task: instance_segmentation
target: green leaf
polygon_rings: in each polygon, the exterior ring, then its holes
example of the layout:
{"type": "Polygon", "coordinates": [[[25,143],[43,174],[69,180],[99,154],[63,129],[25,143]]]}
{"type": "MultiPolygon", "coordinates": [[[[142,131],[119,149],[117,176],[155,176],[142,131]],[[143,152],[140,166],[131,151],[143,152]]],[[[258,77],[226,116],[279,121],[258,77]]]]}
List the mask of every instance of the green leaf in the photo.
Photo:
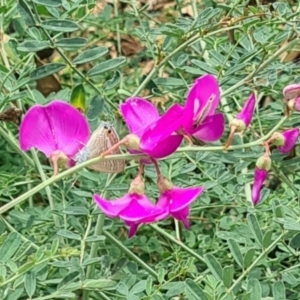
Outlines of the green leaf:
{"type": "Polygon", "coordinates": [[[190,61],[202,70],[206,72],[217,76],[218,75],[218,71],[204,62],[197,60],[193,59],[190,61]]]}
{"type": "Polygon", "coordinates": [[[96,59],[101,57],[107,53],[108,53],[108,48],[104,46],[100,46],[102,47],[97,47],[90,49],[84,51],[77,56],[73,61],[74,64],[82,64],[96,59]]]}
{"type": "Polygon", "coordinates": [[[118,58],[111,59],[103,62],[96,65],[86,73],[90,77],[96,76],[105,72],[116,68],[126,63],[126,58],[124,57],[116,57],[118,58]]]}
{"type": "Polygon", "coordinates": [[[228,243],[231,253],[233,256],[235,260],[242,269],[243,267],[243,257],[238,245],[235,240],[231,239],[228,239],[228,243]]]}
{"type": "Polygon", "coordinates": [[[24,286],[27,294],[30,298],[34,295],[36,288],[36,277],[34,273],[35,272],[27,272],[25,276],[24,286]]]}
{"type": "Polygon", "coordinates": [[[79,29],[78,25],[74,22],[69,20],[63,20],[54,19],[50,20],[47,20],[42,22],[41,25],[44,29],[53,31],[58,32],[71,32],[75,31],[79,29]]]}
{"type": "Polygon", "coordinates": [[[32,0],[34,3],[46,6],[46,7],[48,6],[53,7],[57,7],[61,5],[61,3],[62,5],[61,0],[32,0]]]}
{"type": "Polygon", "coordinates": [[[0,251],[0,262],[4,263],[8,261],[15,253],[18,249],[21,243],[21,238],[19,234],[15,232],[13,232],[8,234],[5,240],[1,246],[0,251]]]}
{"type": "Polygon", "coordinates": [[[76,216],[83,215],[88,215],[90,214],[89,210],[83,207],[68,207],[62,211],[64,214],[71,215],[78,215],[76,216]]]}
{"type": "Polygon", "coordinates": [[[87,43],[87,39],[86,38],[76,37],[74,38],[63,38],[56,41],[56,46],[62,48],[67,49],[65,50],[84,47],[87,43]]]}
{"type": "Polygon", "coordinates": [[[250,214],[247,215],[247,221],[250,229],[255,239],[260,246],[262,246],[262,242],[263,238],[261,230],[259,224],[255,215],[250,213],[250,214]]]}
{"type": "Polygon", "coordinates": [[[193,280],[188,278],[188,279],[185,280],[185,293],[188,299],[189,300],[209,300],[200,288],[193,280]]]}
{"type": "Polygon", "coordinates": [[[278,282],[274,282],[273,287],[273,296],[274,300],[285,300],[286,298],[286,294],[285,287],[282,281],[276,281],[278,282]]]}
{"type": "Polygon", "coordinates": [[[146,286],[146,294],[149,296],[152,292],[153,279],[150,275],[147,279],[146,286]]]}
{"type": "Polygon", "coordinates": [[[223,273],[222,278],[223,276],[223,282],[225,286],[225,287],[229,288],[231,286],[234,274],[234,269],[233,265],[229,265],[231,266],[225,266],[223,269],[223,273]]]}
{"type": "Polygon", "coordinates": [[[143,292],[146,288],[146,280],[141,280],[133,286],[130,290],[129,293],[132,294],[137,294],[143,292]]]}
{"type": "Polygon", "coordinates": [[[111,79],[110,79],[104,83],[103,88],[105,90],[109,90],[114,88],[119,84],[121,80],[121,76],[122,76],[120,71],[116,70],[113,75],[111,79]]]}
{"type": "Polygon", "coordinates": [[[108,288],[115,287],[117,283],[115,281],[107,279],[85,279],[82,284],[84,289],[104,289],[108,288]]]}
{"type": "Polygon", "coordinates": [[[66,67],[66,65],[62,63],[50,63],[39,67],[33,71],[30,75],[31,80],[35,80],[43,78],[58,72],[64,68],[66,67]]]}
{"type": "Polygon", "coordinates": [[[101,235],[97,236],[90,236],[85,239],[85,242],[96,242],[103,241],[107,238],[105,236],[101,235]]]}
{"type": "Polygon", "coordinates": [[[102,111],[104,106],[104,100],[101,96],[95,95],[97,96],[94,96],[90,102],[90,103],[87,108],[86,112],[86,116],[88,120],[93,120],[97,118],[102,111]]]}
{"type": "Polygon", "coordinates": [[[245,269],[249,267],[251,264],[252,263],[255,252],[255,248],[249,248],[244,257],[243,264],[245,269]]]}
{"type": "Polygon", "coordinates": [[[249,299],[252,300],[261,300],[261,287],[259,282],[258,279],[256,279],[250,278],[248,282],[247,291],[251,291],[251,295],[249,299]]]}
{"type": "Polygon", "coordinates": [[[50,45],[48,41],[29,40],[25,40],[25,41],[19,44],[17,48],[19,50],[17,51],[26,52],[36,52],[50,47],[50,45]]]}
{"type": "Polygon", "coordinates": [[[28,26],[33,26],[35,25],[35,21],[33,17],[31,16],[33,15],[31,11],[31,9],[28,5],[28,1],[20,0],[18,1],[18,5],[17,7],[20,14],[23,19],[28,26]]]}
{"type": "Polygon", "coordinates": [[[59,240],[60,239],[57,238],[53,239],[51,247],[51,251],[50,249],[52,255],[55,255],[59,247],[59,240]]]}
{"type": "Polygon", "coordinates": [[[79,235],[67,230],[59,230],[57,233],[57,235],[61,236],[65,238],[76,240],[80,241],[81,239],[80,235],[79,235]]]}
{"type": "Polygon", "coordinates": [[[267,231],[264,235],[262,244],[263,246],[263,248],[267,248],[271,243],[272,242],[272,238],[273,230],[271,230],[267,231]]]}
{"type": "Polygon", "coordinates": [[[87,266],[93,264],[99,264],[100,261],[101,263],[102,258],[100,257],[97,257],[93,258],[89,258],[85,260],[82,264],[82,266],[87,266]]]}
{"type": "Polygon", "coordinates": [[[219,280],[222,281],[222,268],[220,264],[212,254],[208,254],[206,255],[205,256],[205,261],[212,274],[219,280]]]}
{"type": "Polygon", "coordinates": [[[164,281],[164,277],[166,273],[165,269],[161,268],[159,268],[158,271],[158,282],[161,283],[164,281]]]}
{"type": "Polygon", "coordinates": [[[73,282],[78,278],[79,274],[79,272],[78,271],[74,271],[70,273],[65,276],[58,285],[57,288],[57,290],[63,289],[72,282],[73,282]]]}
{"type": "Polygon", "coordinates": [[[14,291],[10,290],[10,291],[7,298],[4,299],[6,300],[16,300],[20,299],[21,293],[22,295],[24,288],[22,284],[21,286],[20,286],[16,289],[14,291]]]}
{"type": "Polygon", "coordinates": [[[77,109],[82,112],[84,112],[86,109],[86,100],[84,86],[83,84],[80,84],[73,88],[71,95],[70,104],[77,109]]]}
{"type": "Polygon", "coordinates": [[[185,84],[183,80],[179,78],[166,77],[168,78],[157,78],[153,80],[156,85],[161,86],[169,87],[180,86],[184,86],[185,84]]]}
{"type": "Polygon", "coordinates": [[[289,244],[290,246],[291,247],[295,249],[300,248],[300,233],[297,234],[291,239],[289,244]]]}

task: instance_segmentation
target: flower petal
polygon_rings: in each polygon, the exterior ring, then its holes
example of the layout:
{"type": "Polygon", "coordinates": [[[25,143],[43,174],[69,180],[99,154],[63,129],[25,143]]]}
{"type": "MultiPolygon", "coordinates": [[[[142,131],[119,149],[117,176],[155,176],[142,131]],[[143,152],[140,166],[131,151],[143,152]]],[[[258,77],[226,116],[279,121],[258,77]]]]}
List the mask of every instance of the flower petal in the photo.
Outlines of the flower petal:
{"type": "Polygon", "coordinates": [[[119,217],[123,220],[127,222],[131,222],[144,223],[144,218],[148,222],[153,222],[155,221],[155,217],[162,213],[162,209],[159,208],[154,205],[150,202],[149,201],[145,195],[143,195],[131,194],[132,200],[128,206],[127,206],[120,212],[119,217]]]}
{"type": "Polygon", "coordinates": [[[202,118],[209,115],[214,114],[215,110],[219,103],[220,97],[220,93],[217,81],[211,74],[207,74],[195,80],[187,95],[186,100],[184,111],[183,127],[186,133],[192,133],[194,121],[198,118],[201,113],[204,114],[202,118]],[[212,99],[211,103],[207,102],[212,99]]]}
{"type": "Polygon", "coordinates": [[[254,93],[252,93],[246,101],[240,113],[238,115],[237,113],[236,119],[241,120],[243,121],[246,127],[248,127],[250,123],[254,112],[255,104],[256,102],[254,93]]]}
{"type": "Polygon", "coordinates": [[[130,222],[124,221],[125,224],[129,227],[128,234],[128,238],[130,238],[134,236],[136,234],[139,224],[134,222],[130,222]]]}
{"type": "Polygon", "coordinates": [[[176,219],[182,222],[186,229],[188,229],[190,227],[189,222],[187,216],[188,218],[189,212],[189,207],[186,207],[176,212],[171,213],[172,216],[176,219]]]}
{"type": "Polygon", "coordinates": [[[177,104],[173,104],[161,117],[147,127],[141,137],[140,145],[140,149],[145,153],[152,157],[156,158],[160,158],[169,155],[175,151],[180,144],[182,140],[182,135],[171,135],[175,132],[181,127],[182,123],[182,116],[183,110],[181,106],[177,104]]]}
{"type": "Polygon", "coordinates": [[[111,218],[118,217],[121,211],[129,205],[132,201],[132,195],[128,194],[118,199],[109,201],[104,199],[98,195],[94,193],[93,198],[96,203],[106,216],[110,217],[111,218]]]}
{"type": "Polygon", "coordinates": [[[254,181],[252,189],[252,201],[254,205],[256,205],[260,199],[260,192],[262,185],[266,178],[268,174],[268,173],[266,170],[260,169],[256,167],[254,171],[254,181]]]}
{"type": "Polygon", "coordinates": [[[134,134],[140,137],[143,133],[144,128],[159,118],[159,114],[155,106],[150,102],[141,98],[134,97],[126,99],[125,103],[120,104],[120,111],[127,126],[129,131],[134,134]]]}
{"type": "Polygon", "coordinates": [[[87,141],[89,136],[89,130],[88,123],[79,111],[67,103],[57,100],[55,100],[45,106],[35,105],[28,110],[23,119],[20,128],[19,140],[21,150],[25,151],[32,147],[36,148],[48,157],[55,151],[58,150],[62,151],[67,156],[71,157],[81,149],[87,141]]]}
{"type": "Polygon", "coordinates": [[[222,113],[218,113],[216,114],[211,116],[207,116],[204,120],[202,124],[201,124],[195,129],[193,131],[192,135],[199,140],[206,142],[212,142],[218,140],[222,135],[224,131],[225,121],[224,117],[222,113]]]}
{"type": "Polygon", "coordinates": [[[283,95],[286,100],[290,100],[300,96],[300,84],[291,84],[287,86],[283,89],[283,95]]]}
{"type": "Polygon", "coordinates": [[[297,128],[293,128],[293,129],[282,132],[282,134],[284,138],[284,144],[281,146],[280,146],[277,148],[279,152],[284,154],[290,152],[293,147],[297,141],[297,140],[299,136],[299,129],[297,128]]]}
{"type": "Polygon", "coordinates": [[[187,207],[202,193],[204,188],[202,187],[195,187],[187,188],[173,187],[172,189],[167,191],[166,193],[168,194],[169,198],[169,209],[171,213],[180,211],[181,210],[187,207]]]}

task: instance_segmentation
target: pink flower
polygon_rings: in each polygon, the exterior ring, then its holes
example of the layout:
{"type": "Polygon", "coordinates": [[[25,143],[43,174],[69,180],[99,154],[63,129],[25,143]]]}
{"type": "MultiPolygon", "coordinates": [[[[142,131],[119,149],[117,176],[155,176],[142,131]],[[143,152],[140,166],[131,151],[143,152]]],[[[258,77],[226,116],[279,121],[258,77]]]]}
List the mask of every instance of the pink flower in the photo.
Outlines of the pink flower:
{"type": "Polygon", "coordinates": [[[128,193],[124,196],[118,199],[110,201],[104,199],[95,193],[93,196],[94,200],[105,215],[111,218],[120,218],[125,224],[129,226],[129,230],[128,237],[132,237],[136,232],[140,224],[151,223],[155,221],[157,217],[163,214],[163,210],[151,203],[148,199],[144,194],[144,185],[140,176],[137,176],[132,182],[128,193]]]}
{"type": "Polygon", "coordinates": [[[283,95],[286,100],[289,100],[294,99],[300,96],[300,84],[291,84],[287,86],[283,89],[283,95]]]}
{"type": "Polygon", "coordinates": [[[288,101],[287,105],[289,110],[293,111],[300,112],[300,97],[295,97],[297,98],[294,98],[288,101]]]}
{"type": "Polygon", "coordinates": [[[257,204],[260,199],[260,194],[261,188],[264,182],[267,177],[268,173],[266,170],[260,169],[256,167],[254,173],[254,181],[252,189],[252,202],[255,206],[257,204]]]}
{"type": "Polygon", "coordinates": [[[184,133],[188,135],[193,136],[199,140],[206,142],[212,142],[217,140],[222,136],[224,129],[224,116],[220,113],[214,113],[220,101],[220,93],[217,81],[212,75],[207,74],[195,80],[187,95],[185,106],[183,110],[183,121],[182,128],[184,133]]]}
{"type": "MultiPolygon", "coordinates": [[[[189,90],[184,108],[177,104],[173,104],[160,118],[154,121],[151,125],[147,127],[142,137],[140,146],[143,151],[147,153],[151,153],[151,145],[159,145],[169,137],[177,140],[172,148],[174,152],[176,149],[175,145],[179,145],[181,141],[179,137],[181,135],[186,138],[191,145],[191,137],[192,137],[205,142],[212,142],[217,140],[222,136],[224,129],[224,116],[220,113],[214,113],[219,102],[220,96],[219,88],[215,78],[211,75],[205,75],[195,80],[193,86],[189,90]]],[[[168,143],[163,146],[168,148],[168,143]]]]}
{"type": "Polygon", "coordinates": [[[244,128],[249,126],[250,123],[254,112],[255,104],[255,97],[254,93],[252,93],[247,100],[244,105],[242,109],[238,114],[236,117],[236,119],[242,121],[244,125],[244,128]]]}
{"type": "Polygon", "coordinates": [[[298,140],[299,134],[299,130],[298,128],[294,128],[281,132],[283,133],[276,132],[273,134],[267,142],[272,143],[272,144],[277,146],[278,151],[283,154],[289,153],[298,140]]]}
{"type": "MultiPolygon", "coordinates": [[[[70,167],[72,164],[72,157],[84,146],[88,139],[89,135],[89,127],[87,122],[80,112],[67,103],[57,100],[55,100],[44,106],[40,105],[33,105],[25,114],[20,125],[19,138],[20,147],[23,152],[33,147],[44,153],[47,157],[51,159],[54,165],[54,170],[57,166],[58,159],[63,159],[70,167]]],[[[56,173],[57,169],[53,171],[56,173]]]]}
{"type": "Polygon", "coordinates": [[[189,214],[189,206],[203,191],[203,187],[198,187],[182,188],[174,186],[167,180],[161,176],[160,176],[158,180],[158,186],[161,193],[157,203],[156,207],[163,209],[163,213],[155,219],[161,220],[170,215],[174,218],[182,222],[187,229],[189,228],[188,216],[189,214]]]}
{"type": "MultiPolygon", "coordinates": [[[[144,153],[154,158],[161,158],[169,155],[175,151],[179,146],[182,140],[182,137],[178,135],[170,135],[172,134],[161,136],[159,141],[152,139],[149,140],[144,136],[145,132],[147,133],[148,128],[152,128],[152,124],[160,119],[159,113],[153,104],[146,100],[139,98],[133,97],[135,98],[128,98],[124,103],[120,105],[120,110],[124,120],[129,130],[134,136],[138,137],[138,143],[133,143],[137,146],[128,150],[132,153],[144,153]],[[143,143],[147,139],[146,145],[143,143]]],[[[168,115],[171,113],[167,111],[168,115]]]]}
{"type": "Polygon", "coordinates": [[[241,132],[246,129],[249,125],[251,121],[254,111],[255,105],[255,95],[252,93],[247,100],[244,105],[241,111],[237,115],[230,123],[229,128],[230,126],[230,133],[226,142],[224,145],[225,149],[229,147],[232,141],[235,132],[241,132]]]}
{"type": "Polygon", "coordinates": [[[252,203],[255,205],[259,202],[260,198],[260,194],[261,188],[266,178],[271,167],[271,160],[269,156],[269,154],[265,154],[259,158],[256,163],[256,166],[254,172],[254,181],[252,189],[252,203]]]}

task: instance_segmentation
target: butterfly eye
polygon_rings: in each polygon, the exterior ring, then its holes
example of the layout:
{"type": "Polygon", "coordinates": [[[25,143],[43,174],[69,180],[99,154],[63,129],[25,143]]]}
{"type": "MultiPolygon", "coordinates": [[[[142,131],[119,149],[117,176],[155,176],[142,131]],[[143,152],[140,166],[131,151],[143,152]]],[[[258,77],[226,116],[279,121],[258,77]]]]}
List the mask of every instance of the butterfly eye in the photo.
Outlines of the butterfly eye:
{"type": "Polygon", "coordinates": [[[104,129],[108,129],[108,126],[106,125],[104,125],[104,129]]]}

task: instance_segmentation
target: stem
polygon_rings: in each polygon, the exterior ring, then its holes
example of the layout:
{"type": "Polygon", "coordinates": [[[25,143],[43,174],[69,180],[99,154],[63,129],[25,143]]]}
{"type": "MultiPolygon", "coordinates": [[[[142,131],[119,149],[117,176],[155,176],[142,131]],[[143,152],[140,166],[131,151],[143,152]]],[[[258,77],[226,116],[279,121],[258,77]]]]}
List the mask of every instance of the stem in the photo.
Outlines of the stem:
{"type": "Polygon", "coordinates": [[[151,275],[156,279],[158,278],[158,274],[142,260],[133,253],[116,238],[108,232],[107,231],[103,231],[103,233],[110,242],[114,244],[130,257],[133,260],[149,273],[151,275]]]}
{"type": "Polygon", "coordinates": [[[24,152],[20,150],[19,146],[16,142],[10,135],[6,133],[4,129],[0,126],[0,135],[9,143],[11,147],[19,153],[30,166],[35,167],[35,165],[31,158],[25,153],[24,152]]]}
{"type": "Polygon", "coordinates": [[[268,65],[282,53],[288,50],[298,43],[298,41],[299,40],[295,39],[284,45],[266,60],[261,63],[258,67],[247,76],[237,83],[226,90],[222,93],[221,94],[222,97],[224,97],[228,95],[232,92],[236,90],[241,86],[247,81],[253,78],[259,71],[263,69],[268,65]]]}
{"type": "MultiPolygon", "coordinates": [[[[101,214],[98,214],[94,235],[98,236],[102,234],[105,217],[103,213],[99,213],[101,214]]],[[[93,242],[92,244],[90,253],[89,258],[91,259],[95,257],[96,257],[98,248],[99,248],[99,242],[93,242]]],[[[87,266],[86,279],[93,278],[94,276],[95,265],[94,264],[87,266]]],[[[83,245],[81,253],[82,258],[83,258],[85,245],[85,239],[87,238],[91,224],[91,215],[90,217],[85,235],[83,240],[82,241],[83,245]]],[[[110,185],[113,180],[116,176],[116,174],[112,175],[107,176],[106,187],[110,185]]],[[[87,290],[86,289],[83,293],[82,299],[84,300],[88,300],[89,298],[89,291],[87,290]]],[[[107,196],[107,191],[103,193],[103,197],[106,198],[107,196]]],[[[95,211],[99,208],[95,207],[95,211]]]]}
{"type": "Polygon", "coordinates": [[[233,290],[241,281],[257,264],[273,247],[275,247],[278,242],[282,239],[285,234],[285,232],[282,232],[267,248],[263,249],[261,253],[246,270],[243,271],[243,272],[237,280],[226,290],[226,295],[220,300],[222,300],[226,299],[227,295],[231,293],[233,290]]]}
{"type": "Polygon", "coordinates": [[[155,224],[150,224],[149,226],[156,231],[171,241],[178,245],[183,249],[189,253],[198,260],[206,264],[204,258],[195,252],[187,246],[182,242],[176,239],[176,238],[169,234],[165,231],[159,227],[155,224]]]}
{"type": "MultiPolygon", "coordinates": [[[[38,158],[35,150],[32,149],[31,151],[33,158],[38,170],[38,172],[43,182],[47,181],[47,178],[45,174],[38,158]]],[[[51,190],[49,186],[46,186],[45,189],[46,193],[49,203],[51,210],[54,211],[55,209],[55,204],[52,195],[51,190]]],[[[57,228],[60,228],[60,224],[58,216],[54,213],[53,216],[54,223],[57,228]]]]}
{"type": "MultiPolygon", "coordinates": [[[[104,158],[99,158],[99,157],[91,159],[73,167],[57,175],[46,180],[32,189],[16,198],[8,203],[0,207],[0,215],[7,211],[16,205],[22,202],[41,190],[67,176],[71,175],[88,166],[96,163],[102,160],[133,160],[145,158],[149,157],[145,155],[135,154],[120,154],[118,155],[110,155],[104,158]]],[[[253,142],[248,143],[241,145],[236,145],[230,146],[227,150],[241,149],[254,146],[259,145],[273,134],[284,122],[288,118],[285,115],[271,131],[264,136],[257,140],[253,142]]],[[[174,153],[194,152],[207,151],[216,152],[220,151],[224,151],[223,146],[211,146],[209,147],[206,146],[202,147],[181,147],[174,153]]]]}
{"type": "MultiPolygon", "coordinates": [[[[101,90],[87,77],[80,71],[73,64],[59,47],[56,46],[55,42],[47,30],[37,24],[36,24],[45,34],[47,37],[51,45],[60,55],[65,61],[72,70],[85,82],[93,88],[97,95],[98,94],[103,95],[103,90],[101,90]]],[[[40,20],[39,14],[36,8],[35,2],[31,2],[32,6],[34,10],[35,14],[34,14],[30,11],[27,12],[31,14],[31,15],[33,19],[37,19],[38,23],[41,23],[41,18],[40,20]]],[[[113,109],[117,109],[117,107],[111,100],[107,99],[105,100],[110,104],[113,109]]]]}

